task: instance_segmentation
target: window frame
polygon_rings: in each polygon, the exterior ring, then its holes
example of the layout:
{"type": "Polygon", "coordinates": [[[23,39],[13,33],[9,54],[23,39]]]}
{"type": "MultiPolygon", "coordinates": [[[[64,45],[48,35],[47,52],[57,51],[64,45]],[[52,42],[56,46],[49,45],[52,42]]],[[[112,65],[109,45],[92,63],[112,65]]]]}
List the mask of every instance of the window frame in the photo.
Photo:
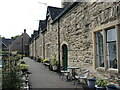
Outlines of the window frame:
{"type": "MultiPolygon", "coordinates": [[[[106,32],[106,42],[107,48],[107,52],[106,59],[107,57],[106,61],[108,62],[107,65],[108,63],[108,68],[111,69],[118,69],[116,68],[111,68],[110,61],[111,60],[107,58],[111,56],[110,54],[108,55],[109,50],[108,52],[109,49],[108,44],[111,43],[115,43],[116,45],[116,58],[116,60],[118,56],[117,55],[117,44],[116,44],[117,40],[116,41],[117,37],[116,27],[112,27],[114,28],[110,28],[105,30],[106,32]],[[108,36],[107,31],[111,30],[114,29],[115,31],[115,36],[116,34],[115,39],[115,41],[108,41],[107,38],[108,40],[107,34],[108,36]]],[[[117,61],[118,63],[118,60],[117,61]]]]}
{"type": "MultiPolygon", "coordinates": [[[[104,51],[102,51],[103,55],[101,55],[100,53],[98,53],[99,51],[97,51],[97,50],[100,50],[103,49],[104,46],[104,42],[103,41],[99,43],[99,42],[97,42],[98,39],[97,34],[98,32],[101,32],[102,33],[102,37],[103,37],[103,33],[102,30],[101,31],[98,31],[94,33],[96,34],[96,57],[97,57],[97,64],[99,67],[104,67],[104,65],[102,66],[100,65],[101,60],[98,60],[98,58],[102,57],[104,62],[104,51]],[[98,45],[103,45],[103,46],[98,46],[98,45]]],[[[103,38],[102,38],[103,39],[103,38]]],[[[103,64],[104,64],[104,63],[103,64]]]]}
{"type": "Polygon", "coordinates": [[[94,52],[93,57],[94,61],[93,59],[93,65],[94,69],[97,69],[102,68],[97,65],[98,62],[97,61],[97,56],[96,51],[97,53],[96,42],[96,32],[101,31],[103,31],[104,45],[103,43],[104,47],[104,67],[102,67],[103,71],[110,70],[114,70],[118,73],[120,73],[120,47],[119,49],[120,45],[120,42],[119,44],[120,40],[120,22],[117,21],[119,20],[114,20],[116,21],[110,22],[108,23],[94,28],[93,31],[92,36],[93,34],[93,54],[94,52]],[[106,30],[112,29],[110,28],[115,28],[116,32],[116,49],[117,63],[117,69],[111,68],[108,67],[107,58],[107,39],[106,36],[107,36],[106,32],[107,34],[106,30]]]}

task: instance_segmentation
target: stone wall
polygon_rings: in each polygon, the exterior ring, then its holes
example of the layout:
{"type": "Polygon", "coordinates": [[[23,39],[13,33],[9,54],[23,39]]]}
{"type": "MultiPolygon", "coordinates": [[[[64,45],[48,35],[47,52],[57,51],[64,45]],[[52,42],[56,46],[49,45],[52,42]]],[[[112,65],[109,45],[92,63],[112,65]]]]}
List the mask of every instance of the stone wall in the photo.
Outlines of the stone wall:
{"type": "Polygon", "coordinates": [[[35,50],[36,55],[34,56],[38,57],[40,54],[39,55],[40,49],[40,42],[39,38],[36,38],[35,42],[36,44],[36,52],[35,50]]]}
{"type": "Polygon", "coordinates": [[[47,22],[47,31],[45,33],[45,37],[44,35],[45,41],[45,58],[49,59],[50,60],[51,60],[56,56],[57,61],[58,59],[57,60],[58,56],[58,29],[57,24],[59,23],[54,23],[54,25],[50,24],[52,23],[52,20],[50,16],[49,15],[49,20],[47,22]]]}
{"type": "Polygon", "coordinates": [[[44,57],[43,52],[44,52],[43,49],[43,44],[44,46],[43,42],[44,44],[43,39],[43,34],[40,33],[39,36],[39,43],[40,41],[39,46],[39,57],[43,58],[44,60],[44,57]]]}
{"type": "Polygon", "coordinates": [[[29,55],[30,57],[33,56],[32,53],[32,43],[30,43],[29,46],[29,55]]]}
{"type": "Polygon", "coordinates": [[[36,47],[35,42],[35,38],[32,45],[33,45],[33,57],[35,57],[35,51],[36,53],[35,49],[36,47]]]}
{"type": "MultiPolygon", "coordinates": [[[[39,56],[45,58],[43,59],[47,59],[51,60],[56,54],[56,57],[59,61],[58,54],[59,56],[58,49],[58,31],[60,31],[59,36],[60,34],[60,55],[61,65],[62,63],[62,47],[65,43],[67,45],[68,49],[68,65],[71,66],[76,66],[80,67],[81,70],[88,69],[90,69],[90,74],[89,78],[94,77],[106,78],[110,78],[112,72],[114,76],[115,75],[114,71],[108,72],[105,71],[101,69],[95,69],[93,64],[94,62],[93,55],[94,57],[93,44],[93,33],[95,29],[102,26],[114,21],[114,20],[118,20],[118,19],[120,15],[120,2],[118,3],[105,3],[101,2],[97,3],[96,2],[92,3],[86,2],[80,2],[59,19],[59,24],[57,20],[55,23],[51,24],[53,22],[50,16],[48,17],[47,24],[47,31],[44,32],[44,34],[40,34],[39,36],[39,40],[36,42],[39,42],[39,47],[40,53],[38,53],[39,56]],[[44,55],[45,53],[45,57],[44,55]]],[[[35,52],[35,44],[33,41],[33,56],[35,52]]]]}
{"type": "Polygon", "coordinates": [[[63,16],[60,19],[60,39],[61,55],[61,63],[62,61],[62,45],[65,44],[68,46],[68,65],[73,66],[77,66],[81,68],[82,69],[90,69],[91,75],[90,73],[90,77],[101,77],[106,78],[110,77],[110,73],[109,73],[105,71],[98,71],[94,69],[93,64],[93,37],[92,35],[93,31],[95,28],[113,21],[117,19],[120,15],[120,3],[105,3],[101,2],[97,3],[87,3],[83,2],[78,4],[63,16]]]}
{"type": "Polygon", "coordinates": [[[9,47],[11,53],[13,51],[18,51],[20,53],[27,54],[25,55],[29,54],[27,52],[28,50],[27,46],[29,43],[29,38],[30,38],[28,34],[26,32],[25,30],[24,33],[13,41],[9,47]]]}

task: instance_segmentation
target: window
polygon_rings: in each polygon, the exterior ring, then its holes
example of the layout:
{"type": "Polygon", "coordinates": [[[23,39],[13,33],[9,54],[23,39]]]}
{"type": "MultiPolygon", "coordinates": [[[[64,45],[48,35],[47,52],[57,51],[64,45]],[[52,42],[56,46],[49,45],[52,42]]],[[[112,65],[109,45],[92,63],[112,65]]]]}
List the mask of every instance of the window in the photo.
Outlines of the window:
{"type": "Polygon", "coordinates": [[[47,48],[46,55],[47,53],[47,58],[50,58],[50,50],[51,52],[50,48],[50,44],[47,44],[47,48]]]}
{"type": "Polygon", "coordinates": [[[117,66],[117,62],[116,49],[116,33],[115,29],[116,28],[107,30],[107,55],[108,67],[111,68],[115,68],[116,70],[117,66]]]}
{"type": "Polygon", "coordinates": [[[104,60],[103,47],[103,33],[101,32],[96,32],[96,42],[97,54],[98,66],[100,67],[104,67],[104,60]]]}
{"type": "Polygon", "coordinates": [[[116,37],[117,39],[116,33],[116,29],[114,28],[110,29],[105,30],[105,33],[103,33],[103,30],[95,32],[95,36],[96,40],[95,42],[96,46],[95,45],[96,49],[95,48],[96,52],[96,55],[95,53],[97,61],[96,64],[98,67],[105,67],[110,68],[117,69],[117,60],[118,62],[117,57],[117,50],[116,39],[117,41],[116,37]],[[107,48],[104,48],[105,47],[107,48]]]}

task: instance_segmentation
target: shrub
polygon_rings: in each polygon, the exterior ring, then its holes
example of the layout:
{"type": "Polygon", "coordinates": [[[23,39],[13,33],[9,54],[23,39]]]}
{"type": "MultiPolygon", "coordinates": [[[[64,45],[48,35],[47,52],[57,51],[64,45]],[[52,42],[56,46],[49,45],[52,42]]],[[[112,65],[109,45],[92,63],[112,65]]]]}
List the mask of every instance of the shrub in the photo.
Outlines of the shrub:
{"type": "Polygon", "coordinates": [[[20,64],[20,68],[21,70],[26,69],[28,69],[29,65],[24,64],[20,64]]]}
{"type": "Polygon", "coordinates": [[[47,59],[45,59],[41,62],[46,63],[44,62],[49,62],[49,60],[47,59]]]}
{"type": "Polygon", "coordinates": [[[21,62],[20,60],[21,64],[25,64],[25,61],[22,60],[21,62]]]}
{"type": "Polygon", "coordinates": [[[39,56],[37,59],[38,62],[41,62],[42,60],[41,56],[40,58],[39,56]]]}
{"type": "Polygon", "coordinates": [[[3,79],[2,80],[2,90],[8,90],[6,89],[10,90],[14,90],[12,89],[17,90],[21,90],[21,88],[23,81],[21,78],[21,77],[18,73],[17,75],[16,68],[12,67],[9,71],[9,74],[8,71],[4,71],[4,73],[2,75],[3,79]]]}
{"type": "Polygon", "coordinates": [[[16,55],[15,57],[18,61],[21,57],[19,55],[16,55]]]}
{"type": "Polygon", "coordinates": [[[57,66],[58,65],[58,61],[55,59],[53,59],[51,65],[53,66],[57,66]]]}
{"type": "Polygon", "coordinates": [[[96,85],[99,87],[103,87],[107,86],[108,82],[106,80],[99,78],[98,80],[97,78],[96,85]]]}

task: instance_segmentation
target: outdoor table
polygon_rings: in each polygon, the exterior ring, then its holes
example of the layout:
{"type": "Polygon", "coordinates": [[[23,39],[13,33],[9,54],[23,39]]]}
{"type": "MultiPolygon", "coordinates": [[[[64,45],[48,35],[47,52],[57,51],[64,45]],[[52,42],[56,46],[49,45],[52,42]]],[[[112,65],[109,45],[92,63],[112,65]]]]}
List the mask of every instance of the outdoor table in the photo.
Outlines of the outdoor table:
{"type": "Polygon", "coordinates": [[[74,79],[75,76],[75,69],[79,69],[79,67],[76,67],[70,66],[66,68],[73,70],[72,71],[72,75],[74,79]]]}

